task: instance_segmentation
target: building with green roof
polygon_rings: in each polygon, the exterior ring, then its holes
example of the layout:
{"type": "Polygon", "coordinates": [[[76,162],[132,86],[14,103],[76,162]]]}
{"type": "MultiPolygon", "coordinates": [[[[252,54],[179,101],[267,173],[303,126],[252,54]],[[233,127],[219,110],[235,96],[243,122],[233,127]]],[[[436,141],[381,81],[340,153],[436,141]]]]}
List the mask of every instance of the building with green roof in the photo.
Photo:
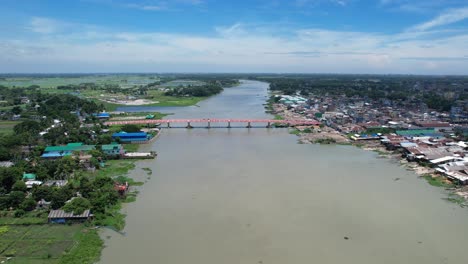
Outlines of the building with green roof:
{"type": "Polygon", "coordinates": [[[30,173],[23,173],[23,178],[21,178],[25,181],[36,180],[36,174],[30,173]]]}
{"type": "Polygon", "coordinates": [[[102,145],[101,147],[102,151],[105,155],[112,156],[119,156],[124,154],[125,152],[123,147],[121,144],[113,143],[114,144],[102,145]]]}

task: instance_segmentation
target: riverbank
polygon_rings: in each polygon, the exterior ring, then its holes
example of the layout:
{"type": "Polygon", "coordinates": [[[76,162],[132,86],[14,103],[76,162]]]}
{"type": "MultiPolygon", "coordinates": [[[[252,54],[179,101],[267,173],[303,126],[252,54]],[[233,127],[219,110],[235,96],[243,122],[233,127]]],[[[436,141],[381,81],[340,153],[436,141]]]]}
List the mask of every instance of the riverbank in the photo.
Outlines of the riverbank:
{"type": "MultiPolygon", "coordinates": [[[[367,140],[355,141],[350,139],[345,135],[330,127],[323,125],[319,127],[303,126],[292,129],[290,133],[299,136],[298,142],[301,144],[337,144],[352,145],[368,151],[376,152],[379,156],[395,160],[408,170],[413,171],[417,176],[425,179],[430,185],[445,188],[448,192],[448,196],[446,200],[457,203],[461,206],[468,206],[468,186],[461,186],[455,184],[439,173],[433,168],[423,166],[415,162],[408,162],[399,152],[387,150],[380,142],[380,140],[367,140]]],[[[284,119],[304,120],[306,117],[288,110],[285,105],[275,103],[270,99],[266,106],[267,112],[274,114],[277,118],[284,119]]]]}
{"type": "MultiPolygon", "coordinates": [[[[313,144],[317,143],[324,144],[331,144],[335,143],[340,144],[346,144],[350,143],[350,140],[339,132],[332,128],[322,125],[318,126],[299,126],[292,130],[291,133],[297,135],[301,144],[313,144]]],[[[275,115],[276,118],[286,119],[293,120],[306,120],[307,118],[302,115],[293,112],[288,110],[286,106],[279,104],[272,103],[269,100],[269,109],[271,109],[271,113],[275,115]]]]}

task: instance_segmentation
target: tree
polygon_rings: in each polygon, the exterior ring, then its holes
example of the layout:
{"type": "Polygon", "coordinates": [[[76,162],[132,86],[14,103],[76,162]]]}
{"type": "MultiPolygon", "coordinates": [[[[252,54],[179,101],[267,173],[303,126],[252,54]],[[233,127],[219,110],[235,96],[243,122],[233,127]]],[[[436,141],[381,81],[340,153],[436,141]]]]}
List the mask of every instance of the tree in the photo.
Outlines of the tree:
{"type": "Polygon", "coordinates": [[[57,169],[55,172],[55,177],[58,179],[63,179],[61,180],[68,178],[74,171],[78,169],[78,162],[73,157],[69,156],[64,156],[66,157],[61,158],[58,163],[57,169]]]}
{"type": "Polygon", "coordinates": [[[55,210],[61,208],[65,203],[68,200],[72,197],[72,190],[66,186],[59,189],[56,189],[53,193],[51,197],[51,208],[55,210]]]}
{"type": "Polygon", "coordinates": [[[21,113],[22,112],[22,108],[20,106],[17,106],[13,107],[11,111],[12,111],[13,114],[17,115],[21,113]]]}
{"type": "Polygon", "coordinates": [[[34,186],[32,192],[32,197],[33,197],[35,201],[39,201],[43,199],[46,201],[50,201],[52,197],[53,193],[53,189],[51,187],[43,185],[44,186],[34,186]]]}
{"type": "Polygon", "coordinates": [[[20,191],[11,191],[9,195],[9,207],[17,208],[24,200],[25,198],[25,193],[20,191]]]}
{"type": "Polygon", "coordinates": [[[21,178],[21,173],[19,169],[14,167],[12,168],[0,168],[0,186],[4,187],[8,192],[10,191],[14,183],[21,178]]]}
{"type": "Polygon", "coordinates": [[[86,210],[91,208],[91,204],[86,198],[80,197],[76,197],[62,207],[65,212],[73,212],[73,214],[81,214],[86,210]]]}
{"type": "Polygon", "coordinates": [[[122,126],[121,130],[127,132],[127,133],[136,132],[140,132],[140,126],[131,124],[127,124],[123,126],[122,126]]]}
{"type": "Polygon", "coordinates": [[[35,200],[31,198],[27,198],[20,204],[19,208],[26,211],[31,211],[35,209],[37,204],[35,200]]]}
{"type": "Polygon", "coordinates": [[[27,187],[25,183],[21,180],[16,181],[15,183],[12,187],[12,191],[19,191],[23,192],[23,193],[27,191],[27,187]]]}
{"type": "Polygon", "coordinates": [[[30,120],[27,120],[15,125],[13,129],[16,134],[20,134],[24,133],[29,132],[33,134],[36,134],[40,132],[42,128],[41,124],[38,122],[30,120]]]}

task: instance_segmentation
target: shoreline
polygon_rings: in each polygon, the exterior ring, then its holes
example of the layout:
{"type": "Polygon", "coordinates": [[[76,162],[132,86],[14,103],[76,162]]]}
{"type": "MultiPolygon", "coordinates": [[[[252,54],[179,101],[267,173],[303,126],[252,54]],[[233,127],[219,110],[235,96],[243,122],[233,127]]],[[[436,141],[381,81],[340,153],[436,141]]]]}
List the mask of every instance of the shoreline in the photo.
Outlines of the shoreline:
{"type": "MultiPolygon", "coordinates": [[[[371,151],[377,153],[379,157],[396,160],[399,165],[412,172],[420,178],[424,178],[428,184],[437,187],[443,187],[448,193],[448,197],[442,199],[455,203],[462,207],[468,206],[468,186],[458,185],[450,181],[442,175],[438,174],[435,169],[423,166],[415,162],[408,162],[401,154],[396,151],[387,150],[381,143],[374,140],[363,141],[354,141],[348,138],[340,132],[328,126],[321,125],[320,128],[304,126],[292,128],[289,133],[298,136],[298,144],[325,144],[348,145],[362,149],[366,151],[371,151]]],[[[299,114],[293,113],[286,109],[283,105],[274,103],[270,99],[265,106],[267,113],[274,115],[278,118],[285,119],[305,119],[305,117],[299,114]]]]}

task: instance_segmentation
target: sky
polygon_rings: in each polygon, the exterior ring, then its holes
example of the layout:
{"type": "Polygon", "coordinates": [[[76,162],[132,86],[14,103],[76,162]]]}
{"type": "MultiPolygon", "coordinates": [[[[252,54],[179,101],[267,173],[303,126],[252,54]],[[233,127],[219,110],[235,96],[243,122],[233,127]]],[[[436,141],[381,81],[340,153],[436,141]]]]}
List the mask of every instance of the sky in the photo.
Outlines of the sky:
{"type": "Polygon", "coordinates": [[[377,0],[373,1],[357,0],[223,0],[1,0],[0,5],[0,73],[62,73],[125,72],[196,72],[321,73],[406,74],[468,74],[468,0],[377,0]]]}

